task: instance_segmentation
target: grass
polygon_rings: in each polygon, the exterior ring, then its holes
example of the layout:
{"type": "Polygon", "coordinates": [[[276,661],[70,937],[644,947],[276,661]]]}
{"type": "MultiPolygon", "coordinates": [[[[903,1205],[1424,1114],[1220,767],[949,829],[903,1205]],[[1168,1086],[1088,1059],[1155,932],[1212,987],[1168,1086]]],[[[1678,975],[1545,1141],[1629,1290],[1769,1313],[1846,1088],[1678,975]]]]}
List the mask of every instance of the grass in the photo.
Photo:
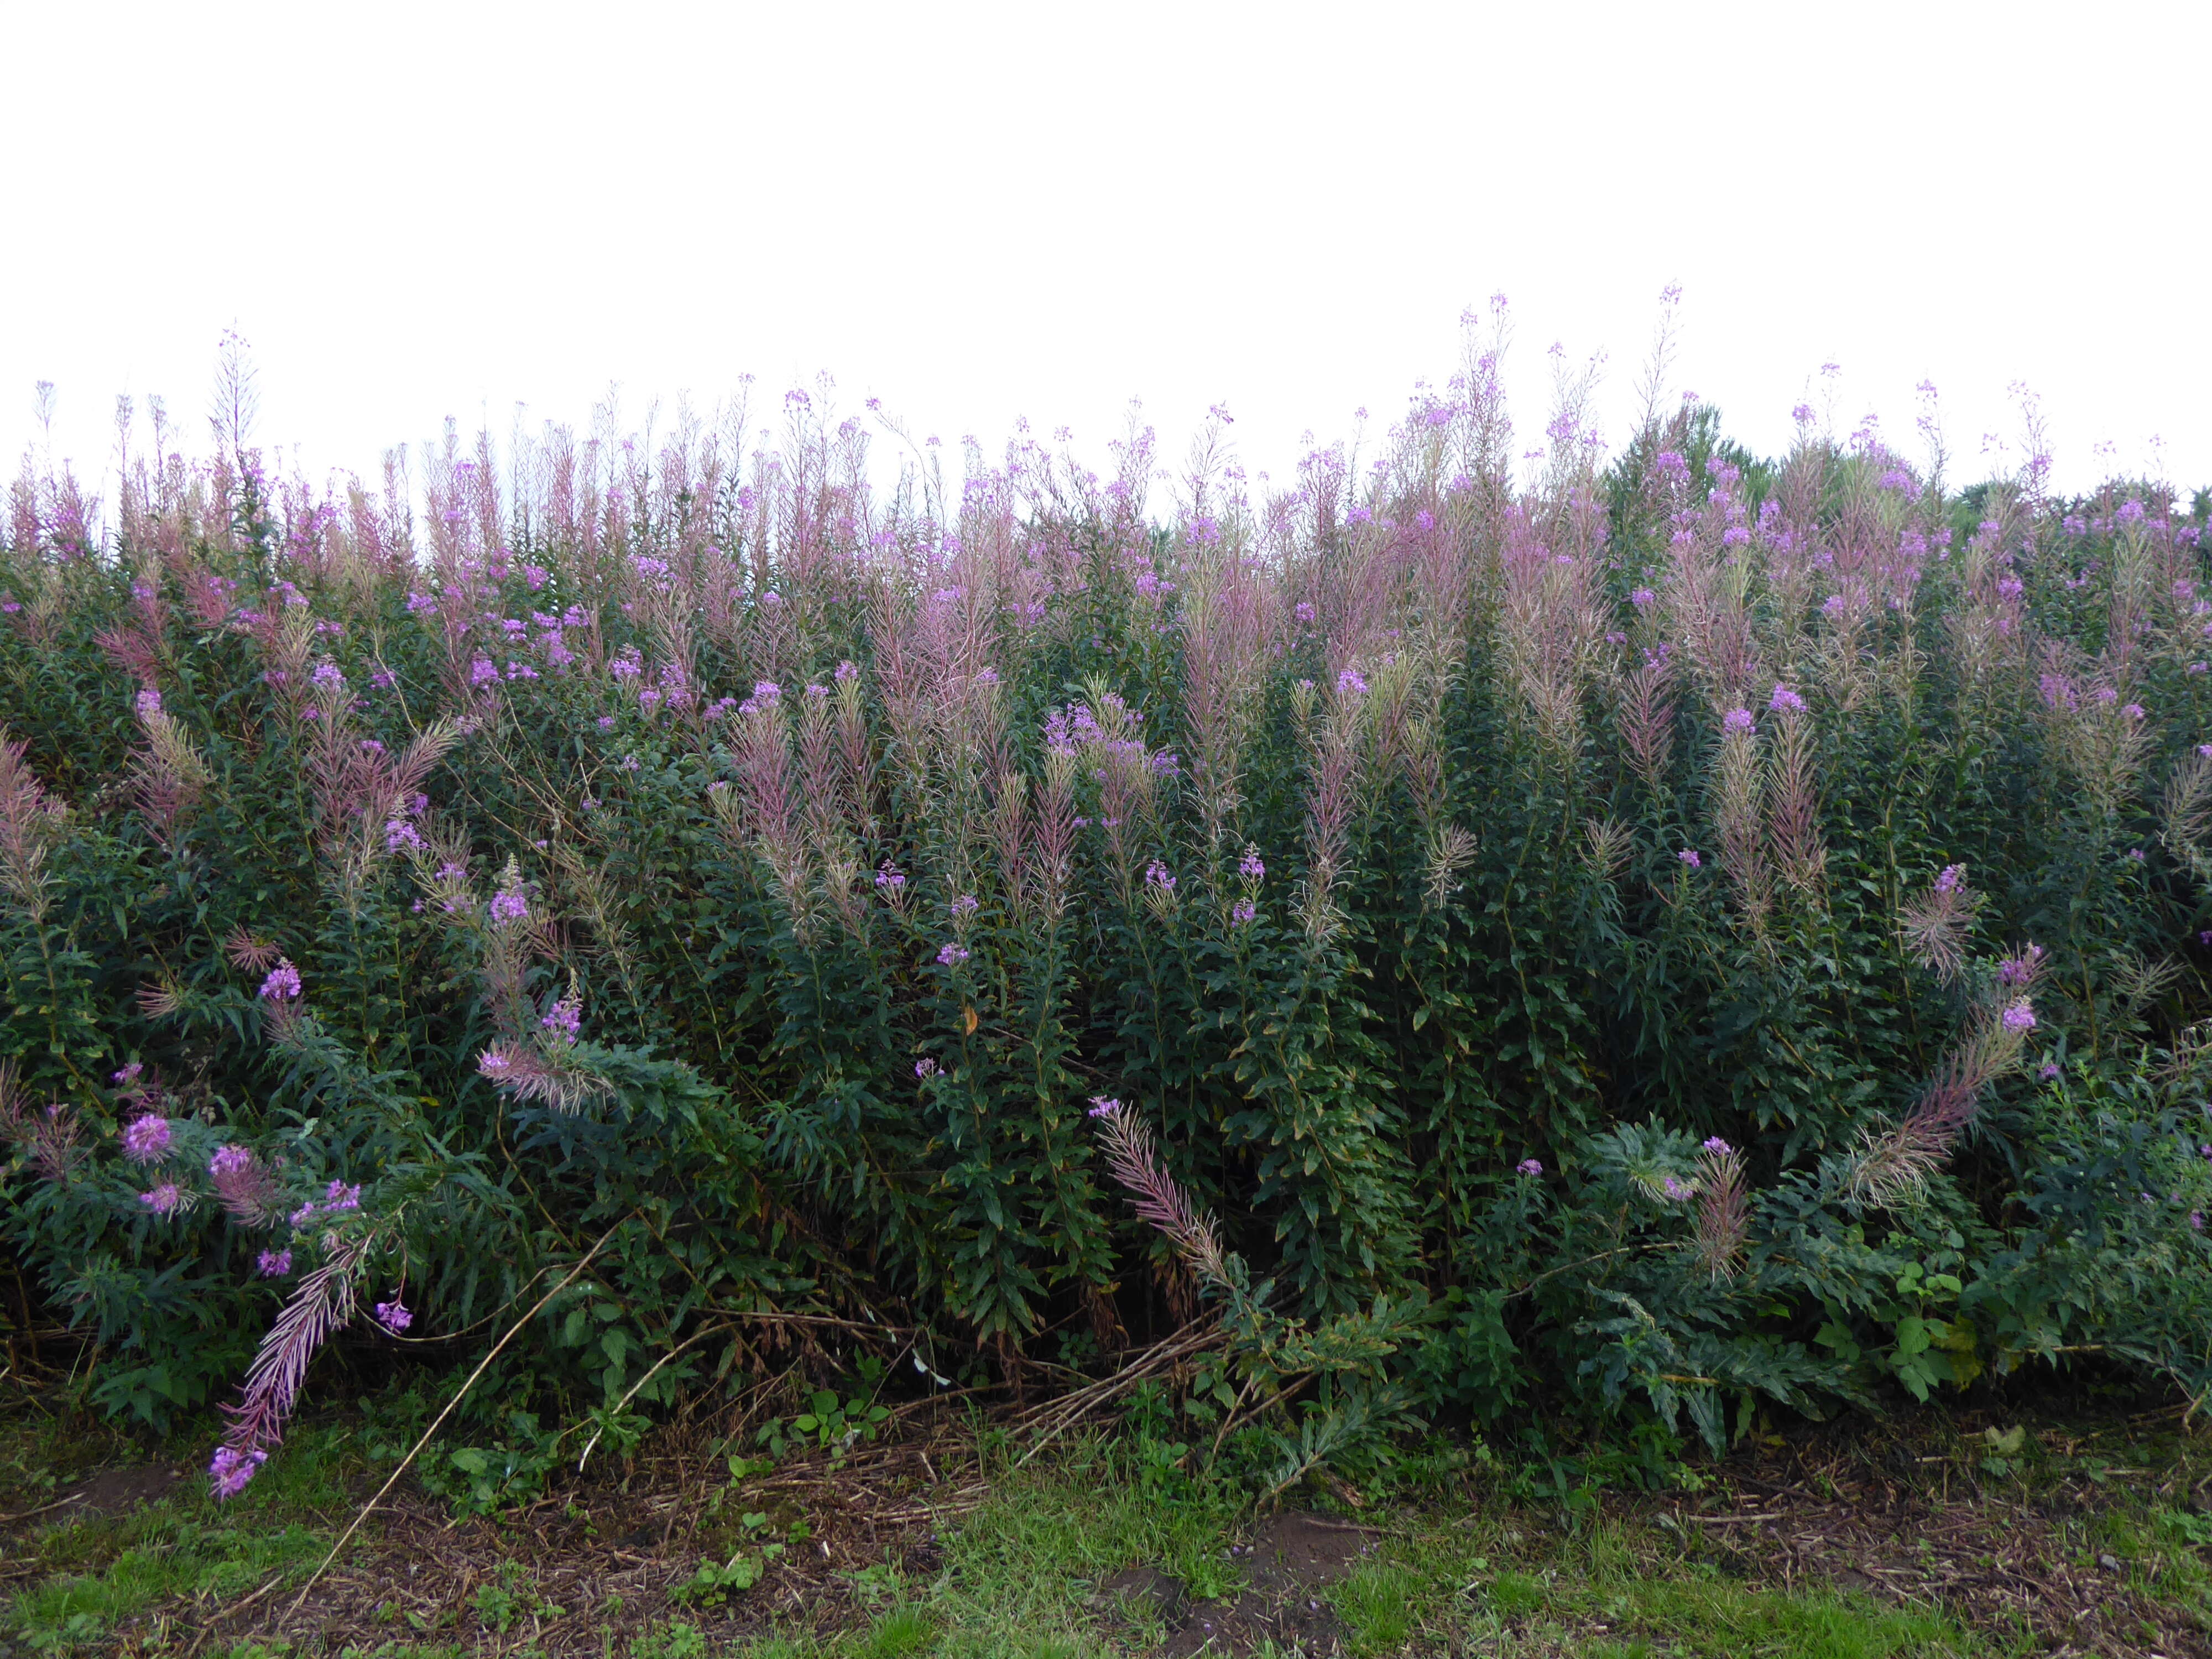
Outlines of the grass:
{"type": "MultiPolygon", "coordinates": [[[[1340,1577],[1313,1585],[1343,1651],[1358,1659],[1451,1653],[1753,1659],[1997,1659],[2044,1645],[2064,1597],[2005,1612],[1943,1589],[1976,1549],[2006,1549],[2026,1516],[2043,1515],[2053,1571],[2094,1578],[2109,1606],[2089,1651],[2164,1651],[2212,1629],[2212,1516],[2202,1504],[2204,1449],[2184,1431],[2045,1431],[2001,1478],[1981,1474],[1978,1437],[1929,1415],[1906,1457],[1864,1426],[1867,1456],[1914,1468],[1966,1555],[1923,1553],[1925,1573],[1882,1600],[1808,1575],[1781,1582],[1765,1544],[1724,1528],[1684,1527],[1728,1500],[1717,1479],[1705,1493],[1612,1494],[1577,1507],[1514,1501],[1511,1470],[1409,1457],[1413,1477],[1373,1484],[1360,1519],[1373,1542],[1340,1577]]],[[[446,1573],[414,1602],[368,1601],[332,1630],[291,1625],[197,1647],[233,1659],[458,1659],[463,1655],[632,1659],[1069,1659],[1192,1645],[1157,1606],[1102,1601],[1101,1583],[1133,1567],[1167,1574],[1209,1606],[1225,1607],[1254,1581],[1233,1549],[1256,1522],[1230,1484],[1191,1477],[1130,1437],[1074,1443],[1048,1464],[1015,1468],[1002,1454],[963,1516],[939,1520],[931,1549],[866,1558],[857,1546],[793,1547],[757,1584],[711,1607],[559,1588],[562,1550],[604,1551],[619,1496],[665,1515],[672,1468],[639,1462],[608,1487],[549,1496],[540,1511],[585,1517],[571,1544],[532,1554],[526,1516],[459,1517],[412,1493],[427,1551],[374,1524],[327,1586],[446,1573]]],[[[183,1656],[217,1609],[273,1579],[264,1607],[281,1610],[344,1524],[371,1473],[352,1415],[305,1426],[240,1501],[217,1509],[191,1476],[127,1511],[22,1527],[4,1537],[0,1650],[183,1656]]],[[[96,1468],[137,1468],[184,1450],[32,1410],[0,1417],[0,1477],[44,1502],[96,1468]]],[[[675,1530],[659,1550],[663,1586],[679,1583],[699,1548],[675,1530]]],[[[1843,1467],[1804,1484],[1811,1503],[1849,1501],[1850,1474],[1843,1467]]],[[[672,1510],[702,1535],[709,1517],[672,1510]]],[[[828,1518],[820,1494],[799,1507],[828,1518]]]]}

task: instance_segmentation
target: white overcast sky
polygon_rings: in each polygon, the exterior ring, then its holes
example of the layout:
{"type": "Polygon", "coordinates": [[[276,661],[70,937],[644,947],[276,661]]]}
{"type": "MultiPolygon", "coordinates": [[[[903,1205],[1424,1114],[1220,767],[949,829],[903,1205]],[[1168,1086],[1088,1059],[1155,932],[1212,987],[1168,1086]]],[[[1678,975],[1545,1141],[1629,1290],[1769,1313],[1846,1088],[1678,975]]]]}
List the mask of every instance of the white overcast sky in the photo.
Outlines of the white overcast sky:
{"type": "Polygon", "coordinates": [[[11,464],[33,434],[33,383],[59,386],[55,447],[91,473],[108,461],[115,395],[162,393],[202,441],[217,335],[234,323],[261,368],[263,442],[298,446],[310,469],[373,469],[384,446],[430,436],[442,417],[578,421],[614,381],[631,413],[684,390],[709,405],[749,369],[770,393],[827,369],[852,404],[873,394],[923,432],[1002,441],[1018,415],[1099,455],[1137,394],[1173,459],[1209,404],[1226,402],[1248,468],[1284,470],[1303,430],[1345,436],[1356,406],[1390,417],[1419,378],[1452,371],[1461,310],[1502,290],[1513,302],[1517,420],[1540,430],[1547,347],[1608,355],[1607,407],[1618,435],[1666,283],[1684,287],[1676,387],[1698,391],[1754,446],[1775,449],[1821,363],[1840,363],[1839,421],[1872,412],[1905,447],[1920,380],[1941,388],[1958,472],[1973,475],[1985,431],[2015,432],[2006,388],[2022,380],[2042,395],[2067,485],[2118,467],[2212,483],[2212,349],[2204,232],[2212,6],[1887,4],[970,4],[235,5],[0,2],[0,190],[10,229],[0,266],[0,458],[11,464]]]}

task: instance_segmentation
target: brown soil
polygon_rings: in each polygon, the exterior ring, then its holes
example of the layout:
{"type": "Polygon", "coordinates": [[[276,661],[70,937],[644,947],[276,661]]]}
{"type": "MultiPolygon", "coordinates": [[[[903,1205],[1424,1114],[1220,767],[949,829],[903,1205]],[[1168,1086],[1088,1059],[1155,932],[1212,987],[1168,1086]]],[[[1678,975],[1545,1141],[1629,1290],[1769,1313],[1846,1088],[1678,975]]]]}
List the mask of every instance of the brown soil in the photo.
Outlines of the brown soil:
{"type": "MultiPolygon", "coordinates": [[[[883,1563],[924,1583],[944,1566],[940,1541],[989,1491],[951,1414],[933,1431],[911,1419],[899,1440],[860,1449],[836,1468],[821,1456],[789,1462],[712,1516],[709,1499],[727,1484],[705,1431],[665,1431],[628,1464],[594,1465],[590,1477],[522,1510],[464,1521],[405,1482],[303,1601],[296,1589],[250,1592],[226,1604],[171,1607],[118,1633],[126,1645],[158,1632],[186,1640],[167,1652],[208,1655],[247,1638],[284,1637],[310,1651],[408,1640],[457,1643],[471,1650],[593,1656],[660,1618],[693,1623],[716,1644],[774,1622],[830,1631],[865,1625],[882,1612],[853,1576],[883,1563]],[[746,1543],[739,1512],[766,1512],[771,1534],[809,1528],[757,1587],[717,1606],[680,1598],[702,1560],[721,1561],[746,1543]],[[525,1582],[558,1616],[520,1611],[506,1633],[485,1629],[474,1603],[486,1586],[525,1582]]],[[[2124,1450],[2151,1434],[2174,1435],[2179,1413],[2158,1413],[2084,1431],[2047,1424],[2030,1431],[2046,1466],[2034,1481],[1972,1480],[1971,1448],[1987,1423],[1967,1414],[1882,1425],[1860,1419],[1755,1440],[1715,1469],[1702,1493],[1608,1494],[1596,1513],[1657,1568],[1698,1559],[1746,1585],[1785,1589],[1836,1583],[1887,1602],[1942,1611],[2017,1651],[2212,1659],[2212,1641],[2185,1615],[2131,1589],[2118,1562],[2099,1556],[2094,1519],[2118,1494],[2212,1514],[2212,1481],[2192,1456],[2150,1470],[2124,1450]]],[[[1232,1550],[1246,1588],[1211,1601],[1140,1562],[1096,1587],[1091,1601],[1101,1625],[1170,1659],[1249,1653],[1264,1641],[1317,1655],[1336,1650],[1340,1631],[1326,1593],[1398,1526],[1378,1508],[1354,1521],[1301,1510],[1257,1518],[1232,1550]]],[[[40,1510],[1,1516],[0,1595],[21,1589],[35,1568],[12,1547],[15,1539],[75,1511],[113,1513],[160,1496],[179,1475],[168,1466],[135,1465],[92,1475],[40,1510]]],[[[1497,1538],[1496,1565],[1542,1573],[1565,1526],[1554,1509],[1491,1509],[1474,1521],[1497,1538]]],[[[351,1516],[323,1517],[333,1534],[351,1516]]]]}
{"type": "Polygon", "coordinates": [[[1161,1597],[1159,1586],[1176,1583],[1154,1573],[1153,1595],[1162,1602],[1158,1616],[1168,1632],[1162,1651],[1170,1659],[1187,1659],[1201,1652],[1243,1656],[1266,1642],[1310,1653],[1330,1653],[1339,1647],[1340,1624],[1324,1595],[1328,1587],[1344,1577],[1373,1547],[1379,1534],[1374,1530],[1324,1515],[1291,1511],[1261,1522],[1249,1543],[1231,1547],[1245,1567],[1248,1587],[1237,1595],[1213,1601],[1161,1597]]]}

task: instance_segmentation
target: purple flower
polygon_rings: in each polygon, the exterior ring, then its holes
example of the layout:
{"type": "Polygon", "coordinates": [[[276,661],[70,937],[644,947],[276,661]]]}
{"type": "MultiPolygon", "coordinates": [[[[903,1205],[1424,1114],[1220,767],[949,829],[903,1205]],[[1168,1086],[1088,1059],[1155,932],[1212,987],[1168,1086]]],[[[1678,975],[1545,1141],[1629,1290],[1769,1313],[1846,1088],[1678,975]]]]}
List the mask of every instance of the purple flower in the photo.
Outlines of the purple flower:
{"type": "Polygon", "coordinates": [[[1248,848],[1240,860],[1238,872],[1241,877],[1248,882],[1257,883],[1262,880],[1266,874],[1266,866],[1255,849],[1248,848]]]}
{"type": "Polygon", "coordinates": [[[1691,1189],[1680,1182],[1671,1174],[1663,1177],[1662,1190],[1665,1196],[1671,1200],[1680,1201],[1692,1195],[1691,1189]]]}
{"type": "Polygon", "coordinates": [[[227,1444],[217,1448],[209,1468],[216,1497],[226,1499],[236,1496],[252,1478],[258,1467],[266,1461],[267,1453],[260,1449],[239,1449],[227,1444]]]}
{"type": "Polygon", "coordinates": [[[158,690],[149,687],[139,691],[137,697],[137,711],[142,718],[149,718],[163,712],[161,696],[158,690]]]}
{"type": "Polygon", "coordinates": [[[2057,1062],[2046,1062],[2039,1069],[2039,1076],[2046,1081],[2057,1079],[2061,1074],[2061,1068],[2057,1062]]]}
{"type": "Polygon", "coordinates": [[[422,850],[426,846],[423,839],[413,824],[404,818],[388,819],[384,826],[388,852],[397,853],[404,849],[422,850]]]}
{"type": "Polygon", "coordinates": [[[300,996],[302,992],[302,982],[298,969],[286,958],[281,957],[264,980],[258,992],[260,998],[276,1000],[288,1000],[300,996]]]}
{"type": "Polygon", "coordinates": [[[890,894],[896,894],[907,884],[908,878],[893,865],[887,862],[876,872],[874,884],[878,889],[890,894]]]}
{"type": "Polygon", "coordinates": [[[1315,606],[1309,601],[1298,601],[1294,607],[1294,615],[1297,620],[1303,623],[1311,623],[1315,621],[1317,614],[1315,606]]]}
{"type": "Polygon", "coordinates": [[[1934,885],[1935,891],[1939,894],[1950,894],[1957,891],[1964,881],[1966,867],[1963,863],[1946,866],[1936,879],[1934,885]]]}
{"type": "Polygon", "coordinates": [[[1147,886],[1171,894],[1176,885],[1176,878],[1159,861],[1156,860],[1148,863],[1145,873],[1145,881],[1147,886]]]}
{"type": "Polygon", "coordinates": [[[167,1156],[172,1145],[173,1133],[168,1121],[164,1117],[149,1114],[136,1118],[124,1130],[122,1137],[125,1157],[135,1164],[149,1165],[159,1162],[167,1156]]]}
{"type": "Polygon", "coordinates": [[[2130,720],[2139,721],[2146,718],[2146,712],[2140,703],[2130,702],[2123,707],[2122,713],[2130,720]]]}
{"type": "Polygon", "coordinates": [[[957,943],[949,943],[941,947],[936,957],[936,960],[939,964],[949,968],[957,966],[969,959],[970,953],[957,943]]]}
{"type": "Polygon", "coordinates": [[[2035,1027],[2037,1021],[2031,1005],[2025,998],[2008,1006],[2002,1014],[2002,1023],[2006,1030],[2015,1032],[2024,1032],[2035,1027]]]}
{"type": "Polygon", "coordinates": [[[2203,1231],[2205,1224],[2204,1218],[2202,1211],[2191,1211],[2189,1218],[2189,1224],[2193,1231],[2203,1231]]]}
{"type": "Polygon", "coordinates": [[[265,1278],[279,1277],[289,1273],[292,1264],[292,1252],[289,1248],[279,1251],[262,1250],[258,1256],[256,1265],[258,1274],[265,1278]]]}
{"type": "Polygon", "coordinates": [[[1723,1158],[1731,1155],[1734,1150],[1729,1143],[1720,1137],[1712,1137],[1703,1142],[1703,1151],[1723,1158]]]}
{"type": "Polygon", "coordinates": [[[575,998],[557,1000],[540,1020],[541,1028],[553,1033],[557,1039],[571,1044],[578,1040],[580,1029],[580,1003],[575,998]]]}
{"type": "Polygon", "coordinates": [[[950,902],[948,908],[954,915],[963,917],[973,915],[980,907],[980,900],[973,894],[963,894],[950,902]]]}
{"type": "Polygon", "coordinates": [[[860,672],[855,665],[849,660],[841,660],[834,672],[833,678],[841,683],[856,678],[860,672]]]}
{"type": "Polygon", "coordinates": [[[1233,926],[1242,927],[1251,923],[1256,917],[1256,905],[1249,898],[1237,900],[1231,908],[1231,916],[1233,926]]]}
{"type": "Polygon", "coordinates": [[[1531,1158],[1522,1161],[1516,1166],[1516,1174],[1530,1177],[1540,1176],[1543,1172],[1543,1166],[1539,1160],[1531,1158]]]}
{"type": "Polygon", "coordinates": [[[1094,1096],[1086,1115],[1093,1119],[1114,1115],[1122,1109],[1122,1103],[1117,1098],[1094,1096]]]}
{"type": "Polygon", "coordinates": [[[164,1182],[151,1190],[139,1194],[139,1202],[155,1214],[166,1218],[174,1215],[183,1206],[185,1197],[175,1182],[164,1182]]]}
{"type": "Polygon", "coordinates": [[[210,1176],[218,1182],[234,1180],[252,1171],[255,1165],[254,1154],[247,1148],[235,1145],[225,1145],[218,1149],[211,1158],[208,1168],[210,1176]]]}
{"type": "Polygon", "coordinates": [[[1755,720],[1748,710],[1744,708],[1736,708],[1727,711],[1723,720],[1723,729],[1730,733],[1748,734],[1755,731],[1755,720]]]}
{"type": "Polygon", "coordinates": [[[1631,591],[1629,597],[1632,604],[1639,611],[1647,608],[1656,602],[1656,592],[1649,586],[1639,586],[1631,591]]]}
{"type": "Polygon", "coordinates": [[[349,1187],[335,1178],[329,1182],[321,1207],[324,1212],[332,1214],[358,1209],[361,1187],[358,1183],[349,1187]]]}
{"type": "Polygon", "coordinates": [[[403,1333],[413,1322],[413,1314],[396,1295],[391,1302],[376,1304],[374,1310],[375,1317],[392,1334],[403,1333]]]}
{"type": "Polygon", "coordinates": [[[781,694],[780,684],[773,681],[765,680],[757,683],[753,689],[752,700],[758,708],[774,708],[780,700],[781,694]]]}
{"type": "Polygon", "coordinates": [[[1368,683],[1355,669],[1347,668],[1340,672],[1337,678],[1337,688],[1340,696],[1364,696],[1369,690],[1368,683]]]}
{"type": "Polygon", "coordinates": [[[1691,848],[1684,848],[1677,854],[1678,860],[1692,870],[1701,868],[1702,861],[1700,855],[1697,850],[1691,848]]]}
{"type": "Polygon", "coordinates": [[[916,1061],[914,1069],[917,1080],[924,1080],[938,1073],[939,1068],[938,1064],[933,1059],[926,1057],[916,1061]]]}
{"type": "Polygon", "coordinates": [[[1777,712],[1803,712],[1807,706],[1802,696],[1784,684],[1777,683],[1773,689],[1769,705],[1771,710],[1777,712]]]}
{"type": "Polygon", "coordinates": [[[510,1056],[498,1048],[485,1049],[479,1057],[477,1068],[481,1075],[495,1081],[506,1077],[513,1070],[514,1062],[510,1056]]]}
{"type": "Polygon", "coordinates": [[[507,890],[495,895],[489,902],[490,921],[496,926],[527,921],[529,913],[526,897],[520,890],[507,890]]]}
{"type": "Polygon", "coordinates": [[[134,1060],[112,1074],[111,1082],[119,1087],[125,1087],[134,1084],[143,1073],[143,1063],[134,1060]]]}

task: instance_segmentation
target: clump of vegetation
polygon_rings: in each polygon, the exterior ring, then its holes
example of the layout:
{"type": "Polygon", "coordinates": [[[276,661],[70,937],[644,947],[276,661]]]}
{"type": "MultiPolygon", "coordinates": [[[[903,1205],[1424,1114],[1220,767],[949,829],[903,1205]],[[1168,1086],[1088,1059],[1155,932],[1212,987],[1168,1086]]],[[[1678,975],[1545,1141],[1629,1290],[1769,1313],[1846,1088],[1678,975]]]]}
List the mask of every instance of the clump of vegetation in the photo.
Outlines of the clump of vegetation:
{"type": "Polygon", "coordinates": [[[2046,492],[2047,460],[1960,495],[1864,428],[1759,461],[1726,443],[1711,410],[1659,404],[1609,465],[1572,380],[1532,449],[1499,392],[1502,325],[1374,450],[1317,448],[1283,487],[1254,487],[1216,417],[1165,500],[1149,432],[1132,431],[1102,475],[1023,435],[997,463],[970,446],[956,483],[927,445],[887,491],[872,485],[871,422],[793,390],[770,436],[741,400],[718,425],[445,443],[325,492],[270,471],[250,442],[248,367],[234,355],[214,453],[125,441],[112,514],[34,455],[15,487],[0,572],[0,872],[8,1237],[49,1301],[98,1340],[91,1398],[145,1421],[227,1401],[213,1481],[236,1492],[264,1465],[325,1341],[351,1327],[468,1363],[542,1471],[563,1419],[588,1447],[684,1394],[770,1369],[793,1340],[858,1343],[917,1387],[1107,1376],[1141,1342],[1198,1368],[1180,1410],[1211,1452],[1236,1446],[1272,1491],[1440,1411],[1490,1423],[1522,1404],[1728,1438],[1767,1400],[1807,1413],[2093,1356],[2203,1394],[2212,1379],[2203,1026],[2212,947],[2212,601],[2202,562],[2206,501],[2124,480],[2070,502],[2046,492]]]}

